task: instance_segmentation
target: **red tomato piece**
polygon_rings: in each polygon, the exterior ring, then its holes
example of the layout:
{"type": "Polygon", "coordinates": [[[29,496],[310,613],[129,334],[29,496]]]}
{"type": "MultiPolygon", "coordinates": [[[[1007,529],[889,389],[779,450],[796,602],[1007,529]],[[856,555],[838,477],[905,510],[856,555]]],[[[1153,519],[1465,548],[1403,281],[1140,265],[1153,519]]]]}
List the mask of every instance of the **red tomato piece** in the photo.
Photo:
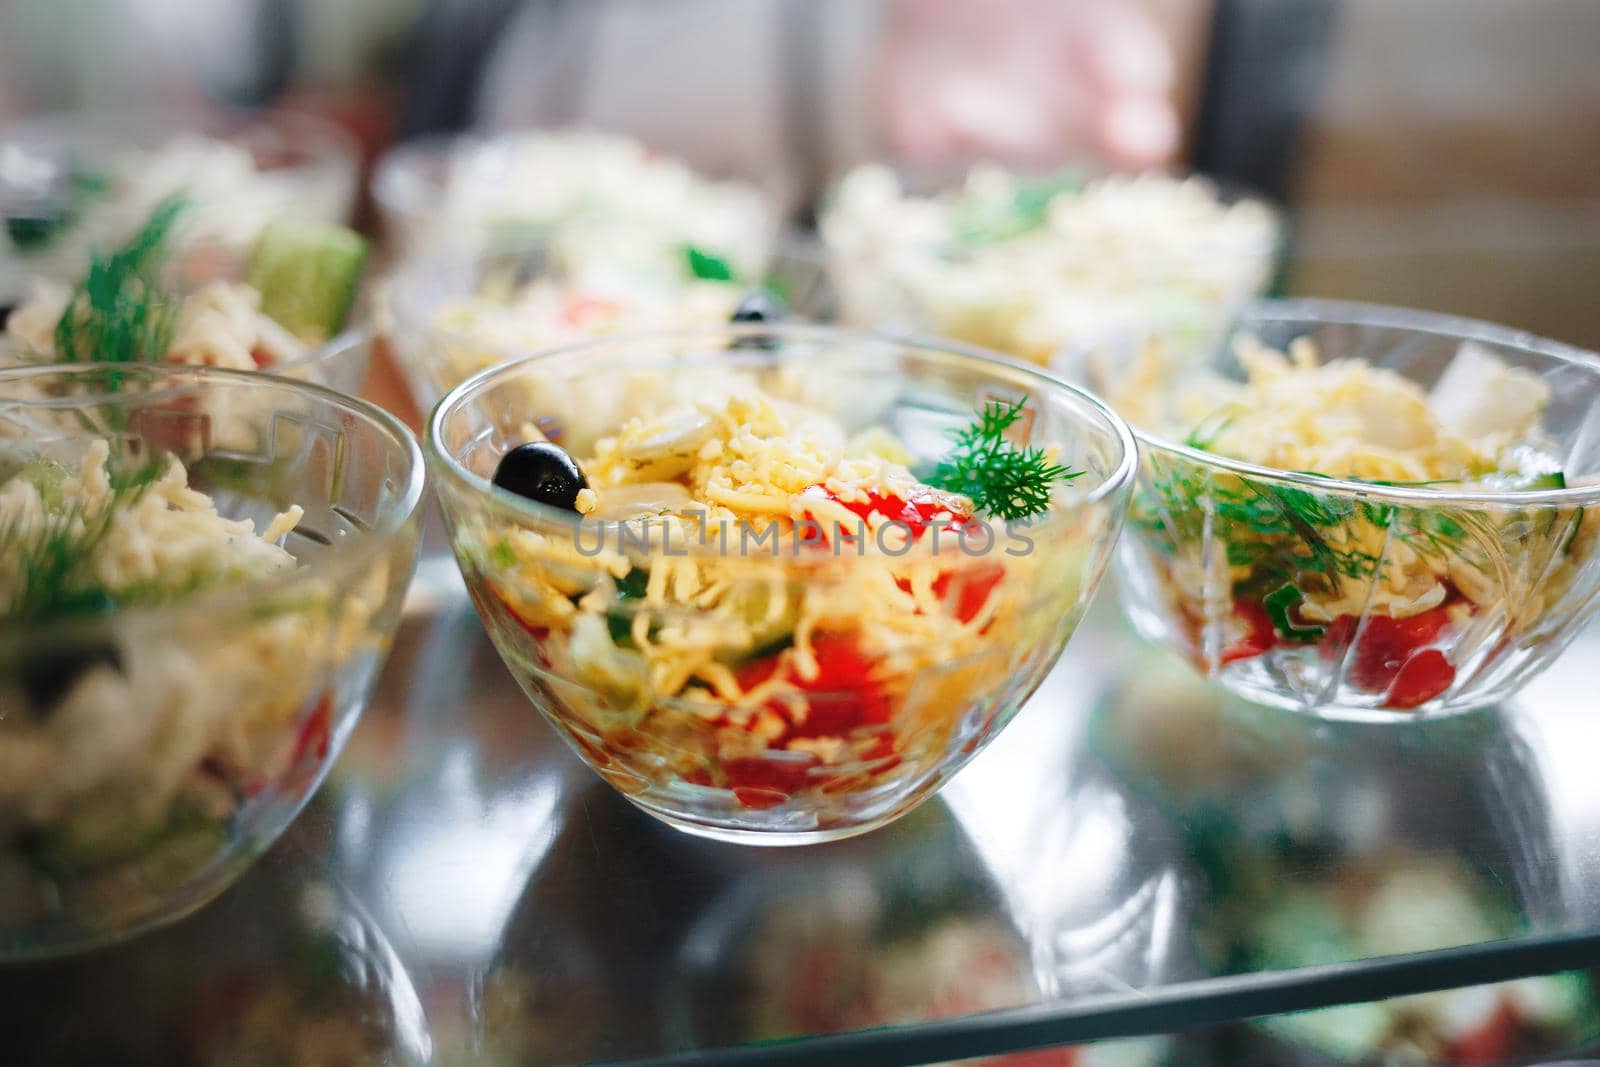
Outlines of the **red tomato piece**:
{"type": "Polygon", "coordinates": [[[806,784],[810,770],[820,762],[814,757],[803,759],[770,759],[757,756],[740,758],[726,761],[723,766],[726,783],[742,806],[750,808],[767,808],[782,803],[792,793],[806,784]]]}
{"type": "MultiPolygon", "coordinates": [[[[913,538],[920,538],[941,514],[949,513],[948,527],[955,530],[972,517],[970,513],[958,507],[950,497],[930,488],[916,493],[909,499],[870,492],[864,500],[842,500],[823,485],[815,484],[805,488],[801,494],[837,502],[864,521],[875,511],[885,519],[904,523],[910,530],[913,538]]],[[[850,539],[841,531],[841,538],[850,539]]]]}
{"type": "Polygon", "coordinates": [[[1277,642],[1276,633],[1270,618],[1261,604],[1241,598],[1234,601],[1234,614],[1246,624],[1246,633],[1232,644],[1223,649],[1220,655],[1220,661],[1223,665],[1261,655],[1273,648],[1277,642]]]}
{"type": "Polygon", "coordinates": [[[1386,695],[1387,706],[1398,709],[1414,708],[1443,693],[1455,680],[1455,670],[1441,650],[1429,648],[1412,654],[1398,672],[1386,695]]]}
{"type": "MultiPolygon", "coordinates": [[[[804,680],[787,664],[784,677],[807,695],[808,712],[803,722],[791,722],[789,706],[782,700],[771,700],[764,709],[783,718],[788,725],[784,733],[770,743],[777,750],[793,739],[847,736],[858,730],[887,724],[892,710],[888,698],[871,677],[872,664],[851,635],[825,634],[816,636],[811,643],[820,670],[814,679],[804,680]]],[[[724,765],[726,782],[744,806],[769,808],[812,779],[809,772],[821,762],[813,758],[807,760],[750,757],[726,761],[724,765]]],[[[772,678],[779,669],[780,657],[775,656],[743,665],[735,673],[740,685],[745,691],[772,678]]],[[[892,740],[883,737],[876,739],[870,758],[890,758],[894,754],[892,740]]]]}
{"type": "Polygon", "coordinates": [[[327,758],[330,745],[332,707],[330,694],[325,693],[311,713],[301,725],[296,736],[289,763],[291,767],[298,765],[305,756],[313,752],[318,763],[327,758]]]}
{"type": "Polygon", "coordinates": [[[604,298],[589,296],[573,296],[568,299],[563,308],[563,319],[570,326],[581,326],[592,320],[613,315],[618,309],[617,302],[604,298]]]}
{"type": "Polygon", "coordinates": [[[1502,1063],[1516,1053],[1520,1026],[1520,1018],[1514,1006],[1503,999],[1497,1010],[1483,1025],[1450,1043],[1447,1055],[1449,1062],[1464,1065],[1490,1065],[1502,1063]]]}
{"type": "Polygon", "coordinates": [[[1441,606],[1411,617],[1399,618],[1378,615],[1370,616],[1359,638],[1350,675],[1352,683],[1369,692],[1383,692],[1393,683],[1413,654],[1436,641],[1449,620],[1448,610],[1441,606]]]}
{"type": "Polygon", "coordinates": [[[976,617],[988,600],[990,595],[1005,575],[1004,567],[998,563],[987,563],[943,573],[935,580],[932,589],[936,597],[943,601],[948,597],[953,580],[959,575],[961,581],[954,605],[954,617],[965,624],[976,617]]]}

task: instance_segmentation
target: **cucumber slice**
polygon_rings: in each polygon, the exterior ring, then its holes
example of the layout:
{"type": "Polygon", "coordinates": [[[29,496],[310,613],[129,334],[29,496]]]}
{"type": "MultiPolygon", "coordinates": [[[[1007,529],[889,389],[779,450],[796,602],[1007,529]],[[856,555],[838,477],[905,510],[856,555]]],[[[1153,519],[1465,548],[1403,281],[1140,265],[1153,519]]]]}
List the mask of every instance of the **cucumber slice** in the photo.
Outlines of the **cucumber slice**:
{"type": "Polygon", "coordinates": [[[265,227],[251,253],[246,281],[260,292],[262,312],[308,344],[319,344],[335,336],[344,326],[355,297],[367,251],[367,242],[353,231],[340,226],[300,221],[277,221],[265,227]]]}

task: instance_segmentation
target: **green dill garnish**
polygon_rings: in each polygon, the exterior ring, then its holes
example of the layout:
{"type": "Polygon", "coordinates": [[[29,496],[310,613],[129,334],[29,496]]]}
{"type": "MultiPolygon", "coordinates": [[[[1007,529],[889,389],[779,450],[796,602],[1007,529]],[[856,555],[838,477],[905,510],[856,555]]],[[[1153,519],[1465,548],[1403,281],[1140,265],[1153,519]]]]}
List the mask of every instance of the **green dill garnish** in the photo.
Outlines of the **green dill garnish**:
{"type": "Polygon", "coordinates": [[[1006,520],[1023,519],[1043,513],[1049,509],[1053,483],[1073,480],[1084,473],[1050,462],[1043,448],[1017,447],[1005,435],[1022,415],[1026,397],[1012,402],[993,400],[986,404],[973,423],[953,433],[954,448],[923,480],[930,486],[970,497],[981,512],[1006,520]]]}
{"type": "Polygon", "coordinates": [[[93,552],[110,530],[115,511],[139,497],[165,468],[159,460],[152,458],[138,465],[112,465],[110,473],[111,493],[103,503],[90,510],[77,501],[63,503],[56,498],[58,482],[67,472],[57,464],[37,463],[14,476],[31,479],[46,500],[44,521],[32,530],[16,521],[0,529],[0,557],[19,560],[18,585],[0,613],[0,629],[20,627],[68,616],[104,615],[119,601],[93,574],[89,564],[93,552]]]}
{"type": "Polygon", "coordinates": [[[54,358],[60,362],[131,363],[157,361],[166,354],[176,320],[176,303],[161,292],[157,276],[167,251],[167,242],[184,202],[181,197],[170,197],[159,204],[141,228],[124,246],[108,254],[96,252],[57,324],[54,336],[54,358]]]}
{"type": "MultiPolygon", "coordinates": [[[[1202,543],[1208,535],[1223,546],[1228,566],[1246,571],[1234,583],[1234,595],[1256,598],[1277,595],[1285,616],[1292,603],[1312,590],[1334,595],[1343,579],[1368,580],[1378,576],[1382,560],[1369,550],[1360,525],[1374,526],[1421,556],[1436,560],[1462,558],[1470,536],[1461,516],[1441,508],[1407,507],[1285,485],[1264,483],[1179,460],[1163,468],[1153,462],[1147,488],[1137,494],[1129,521],[1154,536],[1155,543],[1170,554],[1202,543]]],[[[1279,630],[1289,640],[1300,639],[1293,628],[1279,630]]]]}
{"type": "Polygon", "coordinates": [[[969,192],[956,202],[952,219],[956,240],[969,245],[999,242],[1026,234],[1042,227],[1047,222],[1050,204],[1057,196],[1082,189],[1085,181],[1078,174],[1065,173],[1016,182],[1010,196],[1001,201],[969,192]]]}
{"type": "Polygon", "coordinates": [[[683,252],[690,272],[694,278],[702,280],[719,281],[734,281],[736,276],[731,264],[724,258],[692,245],[684,245],[683,252]]]}

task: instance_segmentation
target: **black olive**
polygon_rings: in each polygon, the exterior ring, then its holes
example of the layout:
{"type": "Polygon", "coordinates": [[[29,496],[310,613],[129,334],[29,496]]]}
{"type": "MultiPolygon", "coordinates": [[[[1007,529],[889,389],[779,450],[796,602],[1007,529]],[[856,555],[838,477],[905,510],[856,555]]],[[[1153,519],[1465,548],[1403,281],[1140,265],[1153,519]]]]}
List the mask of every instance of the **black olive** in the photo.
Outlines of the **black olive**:
{"type": "MultiPolygon", "coordinates": [[[[743,298],[729,320],[735,324],[753,324],[778,323],[784,319],[786,312],[783,302],[764,287],[749,291],[743,298]]],[[[768,335],[756,334],[737,338],[730,347],[752,349],[772,350],[778,347],[778,338],[768,335]]]]}
{"type": "Polygon", "coordinates": [[[524,443],[506,453],[500,460],[492,479],[494,485],[533,501],[554,507],[575,511],[577,494],[588,485],[584,474],[570,455],[559,446],[547,441],[524,443]]]}
{"type": "Polygon", "coordinates": [[[769,323],[783,321],[786,311],[784,304],[771,291],[764,288],[750,290],[742,299],[731,317],[732,323],[769,323]]]}
{"type": "Polygon", "coordinates": [[[21,664],[19,678],[24,692],[34,712],[41,717],[48,715],[91,668],[103,665],[122,672],[123,661],[119,650],[110,637],[86,636],[61,639],[48,646],[28,650],[21,664]]]}

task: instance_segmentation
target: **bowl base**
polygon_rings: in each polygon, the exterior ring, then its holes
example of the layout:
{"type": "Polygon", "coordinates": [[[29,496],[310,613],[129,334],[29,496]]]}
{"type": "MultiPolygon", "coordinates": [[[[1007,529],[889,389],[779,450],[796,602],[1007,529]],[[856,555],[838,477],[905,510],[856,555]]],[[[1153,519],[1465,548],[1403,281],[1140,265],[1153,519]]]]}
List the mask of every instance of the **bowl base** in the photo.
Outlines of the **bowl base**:
{"type": "Polygon", "coordinates": [[[861,824],[800,830],[764,830],[742,829],[687,819],[680,815],[667,812],[637,797],[623,794],[627,800],[644,812],[679,831],[693,836],[741,846],[790,847],[822,844],[844,840],[877,830],[905,813],[901,810],[896,810],[883,816],[861,824]]]}

